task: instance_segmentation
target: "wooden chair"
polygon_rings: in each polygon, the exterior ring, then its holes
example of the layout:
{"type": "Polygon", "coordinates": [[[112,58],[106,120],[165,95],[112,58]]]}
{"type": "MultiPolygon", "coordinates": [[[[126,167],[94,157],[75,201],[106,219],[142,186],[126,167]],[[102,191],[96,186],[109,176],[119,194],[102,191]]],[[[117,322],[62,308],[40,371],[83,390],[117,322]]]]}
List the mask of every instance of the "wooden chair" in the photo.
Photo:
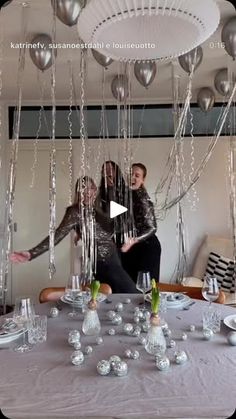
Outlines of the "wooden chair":
{"type": "MultiPolygon", "coordinates": [[[[60,297],[64,295],[65,291],[65,287],[52,287],[48,288],[44,288],[40,293],[39,298],[40,303],[42,303],[52,301],[57,301],[60,297]]],[[[112,291],[111,287],[107,284],[105,283],[101,283],[99,291],[104,294],[106,295],[110,295],[112,292],[112,291]]]]}
{"type": "MultiPolygon", "coordinates": [[[[165,292],[180,292],[185,293],[190,297],[194,299],[199,299],[204,300],[203,296],[202,295],[202,289],[198,287],[184,286],[180,284],[179,284],[159,283],[158,286],[160,291],[165,292]]],[[[218,298],[215,302],[220,304],[224,304],[225,302],[225,295],[223,291],[220,291],[220,294],[218,298]]]]}

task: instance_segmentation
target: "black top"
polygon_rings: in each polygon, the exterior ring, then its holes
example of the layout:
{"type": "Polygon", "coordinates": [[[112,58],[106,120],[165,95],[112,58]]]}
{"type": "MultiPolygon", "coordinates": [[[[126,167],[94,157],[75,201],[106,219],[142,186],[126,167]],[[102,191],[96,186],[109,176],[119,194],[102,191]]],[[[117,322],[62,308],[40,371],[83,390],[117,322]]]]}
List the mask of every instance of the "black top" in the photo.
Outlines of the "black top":
{"type": "Polygon", "coordinates": [[[157,228],[156,221],[153,204],[145,188],[143,187],[132,191],[133,208],[133,212],[134,224],[137,238],[139,242],[147,239],[155,233],[157,228]]]}

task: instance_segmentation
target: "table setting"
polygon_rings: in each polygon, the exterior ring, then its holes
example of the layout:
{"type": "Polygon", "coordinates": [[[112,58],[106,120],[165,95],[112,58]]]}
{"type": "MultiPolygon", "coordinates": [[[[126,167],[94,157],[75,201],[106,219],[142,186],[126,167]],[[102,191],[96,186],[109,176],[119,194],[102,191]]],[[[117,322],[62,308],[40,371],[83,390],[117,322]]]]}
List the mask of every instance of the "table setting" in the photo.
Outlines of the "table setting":
{"type": "Polygon", "coordinates": [[[12,418],[57,417],[79,418],[84,417],[96,417],[137,418],[141,417],[206,418],[221,418],[230,416],[235,408],[236,385],[235,372],[235,346],[236,314],[233,308],[212,303],[210,309],[206,301],[192,300],[184,294],[172,293],[159,293],[155,287],[145,293],[145,306],[143,297],[139,294],[113,294],[108,297],[95,289],[77,294],[76,299],[81,303],[75,304],[68,296],[68,289],[59,301],[33,305],[36,314],[31,323],[14,323],[15,311],[12,318],[1,318],[0,335],[1,360],[0,397],[0,407],[6,416],[12,418]],[[29,344],[29,349],[17,350],[15,349],[29,344]],[[87,312],[93,312],[93,317],[86,320],[87,312]],[[220,318],[214,317],[211,313],[220,313],[220,318]],[[76,314],[71,317],[71,307],[76,314]],[[209,318],[209,310],[211,314],[211,324],[209,318]],[[94,312],[97,316],[94,324],[94,312]],[[4,344],[2,339],[9,339],[4,344]]]}

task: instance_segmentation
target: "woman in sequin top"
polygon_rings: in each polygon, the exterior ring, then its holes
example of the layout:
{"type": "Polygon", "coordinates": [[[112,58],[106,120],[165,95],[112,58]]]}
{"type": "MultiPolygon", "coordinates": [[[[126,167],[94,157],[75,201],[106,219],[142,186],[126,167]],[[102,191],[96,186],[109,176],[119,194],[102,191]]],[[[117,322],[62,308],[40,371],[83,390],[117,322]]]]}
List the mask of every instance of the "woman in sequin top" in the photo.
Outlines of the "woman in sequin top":
{"type": "Polygon", "coordinates": [[[141,163],[136,163],[132,165],[132,205],[135,230],[136,237],[133,238],[123,245],[121,249],[122,253],[122,264],[124,268],[136,284],[138,272],[143,271],[150,272],[151,278],[155,278],[159,282],[160,268],[161,246],[159,241],[155,234],[157,229],[153,203],[148,194],[144,185],[147,173],[146,167],[141,163]]]}
{"type": "MultiPolygon", "coordinates": [[[[54,241],[56,245],[74,229],[79,237],[82,227],[82,223],[80,207],[82,195],[83,199],[84,207],[87,208],[91,207],[95,214],[96,228],[97,256],[97,261],[96,278],[102,282],[108,283],[111,287],[114,293],[133,293],[137,292],[136,288],[131,279],[122,267],[113,238],[113,226],[112,222],[101,208],[100,204],[96,198],[97,189],[94,181],[86,176],[80,180],[79,185],[84,183],[83,194],[76,190],[78,199],[73,205],[67,208],[64,216],[60,224],[55,231],[55,237],[54,241]]],[[[10,255],[10,260],[14,263],[20,263],[30,261],[49,250],[49,236],[48,236],[34,247],[27,251],[19,252],[15,252],[10,255]]]]}

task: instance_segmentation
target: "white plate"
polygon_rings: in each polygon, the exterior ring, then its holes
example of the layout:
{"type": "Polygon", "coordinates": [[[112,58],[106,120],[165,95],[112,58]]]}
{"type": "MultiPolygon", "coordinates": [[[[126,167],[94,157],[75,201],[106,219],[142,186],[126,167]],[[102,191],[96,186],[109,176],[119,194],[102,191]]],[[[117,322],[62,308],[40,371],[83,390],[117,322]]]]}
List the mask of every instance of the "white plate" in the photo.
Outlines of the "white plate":
{"type": "Polygon", "coordinates": [[[223,321],[225,325],[234,330],[236,330],[236,315],[230,315],[226,317],[223,321]]]}
{"type": "MultiPolygon", "coordinates": [[[[181,293],[165,292],[160,292],[161,295],[166,295],[167,297],[167,308],[174,308],[172,309],[184,307],[186,305],[188,305],[191,300],[191,298],[186,295],[181,293]],[[173,300],[168,300],[168,296],[169,297],[172,296],[173,300]]],[[[147,294],[145,298],[148,302],[151,302],[151,293],[149,294],[147,294]]]]}
{"type": "Polygon", "coordinates": [[[16,334],[9,336],[7,335],[1,336],[0,341],[0,346],[3,345],[7,344],[14,341],[15,340],[16,340],[22,335],[23,331],[22,329],[21,331],[20,331],[16,334]]]}
{"type": "MultiPolygon", "coordinates": [[[[73,305],[73,300],[71,296],[67,294],[65,294],[61,297],[61,301],[63,301],[63,302],[71,305],[72,303],[73,305]]],[[[97,301],[98,303],[105,301],[107,297],[105,294],[99,293],[98,292],[97,301]]],[[[76,300],[75,299],[74,305],[78,307],[78,306],[81,307],[83,303],[83,301],[82,297],[76,300]]],[[[86,303],[87,302],[88,303],[91,298],[91,294],[86,292],[83,292],[84,296],[86,296],[86,297],[84,302],[86,303]]]]}
{"type": "Polygon", "coordinates": [[[0,340],[14,336],[20,333],[22,333],[23,329],[23,327],[15,323],[13,319],[12,318],[8,318],[3,320],[5,321],[0,325],[0,340]],[[14,323],[15,325],[15,327],[14,328],[6,326],[10,323],[14,323]],[[4,330],[5,333],[1,334],[4,330]]]}

